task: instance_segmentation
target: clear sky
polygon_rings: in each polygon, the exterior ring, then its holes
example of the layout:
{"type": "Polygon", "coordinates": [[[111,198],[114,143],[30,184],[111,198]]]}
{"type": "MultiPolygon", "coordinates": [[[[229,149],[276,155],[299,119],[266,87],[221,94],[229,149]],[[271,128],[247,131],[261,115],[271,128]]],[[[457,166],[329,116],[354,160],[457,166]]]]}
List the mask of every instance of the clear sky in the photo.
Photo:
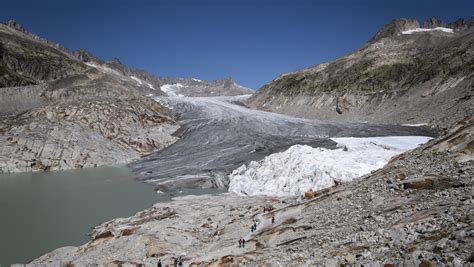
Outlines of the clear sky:
{"type": "Polygon", "coordinates": [[[275,0],[174,0],[163,1],[141,0],[130,1],[118,0],[19,0],[5,1],[0,4],[0,21],[14,18],[28,30],[41,36],[64,45],[73,50],[85,48],[103,60],[117,57],[127,65],[144,69],[155,75],[193,77],[209,80],[232,76],[240,84],[256,89],[282,73],[318,64],[335,58],[360,47],[383,25],[393,19],[401,17],[416,18],[422,21],[431,16],[436,16],[445,21],[449,22],[461,17],[468,18],[474,14],[474,1],[402,0],[331,1],[275,0]]]}

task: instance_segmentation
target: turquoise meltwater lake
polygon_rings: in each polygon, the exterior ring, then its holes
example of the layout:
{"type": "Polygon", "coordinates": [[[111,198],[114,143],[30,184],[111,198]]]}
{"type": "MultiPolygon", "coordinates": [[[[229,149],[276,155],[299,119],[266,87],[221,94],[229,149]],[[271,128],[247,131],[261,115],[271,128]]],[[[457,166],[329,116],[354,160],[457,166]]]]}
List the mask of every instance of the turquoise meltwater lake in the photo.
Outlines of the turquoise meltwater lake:
{"type": "MultiPolygon", "coordinates": [[[[0,266],[7,266],[14,263],[26,263],[50,251],[63,246],[77,246],[87,242],[89,238],[87,234],[93,226],[114,218],[130,216],[141,210],[150,207],[157,202],[171,201],[172,196],[168,194],[159,194],[154,191],[152,186],[145,184],[134,179],[134,176],[127,167],[101,167],[97,168],[52,172],[42,172],[11,174],[0,175],[0,266]]],[[[178,195],[216,193],[223,192],[223,190],[205,190],[196,189],[180,192],[178,195]]]]}

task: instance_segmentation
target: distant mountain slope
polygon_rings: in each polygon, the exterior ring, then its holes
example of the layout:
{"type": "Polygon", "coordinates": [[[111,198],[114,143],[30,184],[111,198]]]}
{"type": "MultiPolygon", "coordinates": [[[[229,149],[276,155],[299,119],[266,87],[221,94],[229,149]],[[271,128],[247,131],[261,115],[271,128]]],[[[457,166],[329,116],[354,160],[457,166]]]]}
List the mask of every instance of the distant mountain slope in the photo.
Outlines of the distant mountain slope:
{"type": "Polygon", "coordinates": [[[446,24],[433,17],[421,26],[415,19],[397,19],[384,26],[364,47],[335,60],[309,68],[281,75],[258,90],[249,100],[247,104],[254,108],[305,117],[341,121],[364,121],[384,123],[428,123],[445,126],[461,119],[473,113],[474,73],[474,18],[467,21],[461,19],[450,24],[446,24]]]}
{"type": "Polygon", "coordinates": [[[74,54],[61,46],[40,38],[26,31],[13,20],[6,24],[0,24],[0,172],[15,172],[39,170],[58,170],[124,163],[167,146],[177,139],[171,135],[179,127],[175,122],[172,112],[146,96],[148,94],[165,94],[158,89],[138,85],[135,80],[107,66],[97,67],[83,62],[74,54]]]}
{"type": "Polygon", "coordinates": [[[161,90],[168,94],[170,96],[189,96],[193,97],[212,96],[231,96],[240,95],[251,94],[254,92],[250,89],[242,86],[238,84],[231,78],[222,79],[222,80],[205,81],[193,78],[184,78],[166,77],[160,79],[164,84],[160,85],[161,90]]]}
{"type": "MultiPolygon", "coordinates": [[[[155,90],[161,90],[165,94],[169,96],[186,96],[195,97],[218,96],[230,96],[248,94],[252,94],[253,91],[236,83],[232,78],[227,78],[219,80],[207,81],[194,78],[168,77],[160,77],[152,75],[143,70],[124,66],[117,58],[110,61],[101,61],[85,50],[81,50],[76,52],[75,53],[76,57],[84,62],[89,66],[91,66],[103,71],[115,71],[133,80],[137,86],[155,90]]],[[[157,92],[156,95],[161,95],[161,92],[157,92]]]]}

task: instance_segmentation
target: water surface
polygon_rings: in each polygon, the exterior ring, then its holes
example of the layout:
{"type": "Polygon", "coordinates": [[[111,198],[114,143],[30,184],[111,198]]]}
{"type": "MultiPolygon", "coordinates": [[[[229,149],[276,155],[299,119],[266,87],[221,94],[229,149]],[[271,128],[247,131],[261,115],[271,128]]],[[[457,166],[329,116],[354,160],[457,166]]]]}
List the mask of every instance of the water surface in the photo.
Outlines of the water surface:
{"type": "MultiPolygon", "coordinates": [[[[47,252],[63,246],[75,246],[83,244],[89,240],[87,234],[93,226],[117,217],[126,217],[146,208],[157,202],[168,201],[172,198],[169,194],[157,194],[152,187],[133,179],[133,174],[125,167],[101,167],[99,168],[54,172],[41,172],[0,175],[0,265],[6,266],[15,263],[26,263],[47,252]]],[[[181,194],[199,194],[213,192],[208,190],[181,191],[181,194]]]]}

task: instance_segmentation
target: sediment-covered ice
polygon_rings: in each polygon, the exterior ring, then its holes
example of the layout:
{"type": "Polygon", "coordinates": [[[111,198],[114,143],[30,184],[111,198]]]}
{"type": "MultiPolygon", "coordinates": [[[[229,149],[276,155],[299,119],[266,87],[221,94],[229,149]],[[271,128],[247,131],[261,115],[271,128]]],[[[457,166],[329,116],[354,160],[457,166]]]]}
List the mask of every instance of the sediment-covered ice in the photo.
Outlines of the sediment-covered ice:
{"type": "Polygon", "coordinates": [[[428,141],[431,137],[413,136],[394,136],[390,137],[348,138],[330,138],[339,144],[340,148],[333,150],[322,148],[315,148],[304,145],[295,145],[283,152],[272,154],[257,162],[253,161],[247,165],[243,165],[231,173],[229,191],[241,195],[262,195],[279,196],[298,195],[311,189],[315,191],[334,186],[336,182],[347,182],[371,172],[384,166],[393,156],[414,148],[428,141]]]}

